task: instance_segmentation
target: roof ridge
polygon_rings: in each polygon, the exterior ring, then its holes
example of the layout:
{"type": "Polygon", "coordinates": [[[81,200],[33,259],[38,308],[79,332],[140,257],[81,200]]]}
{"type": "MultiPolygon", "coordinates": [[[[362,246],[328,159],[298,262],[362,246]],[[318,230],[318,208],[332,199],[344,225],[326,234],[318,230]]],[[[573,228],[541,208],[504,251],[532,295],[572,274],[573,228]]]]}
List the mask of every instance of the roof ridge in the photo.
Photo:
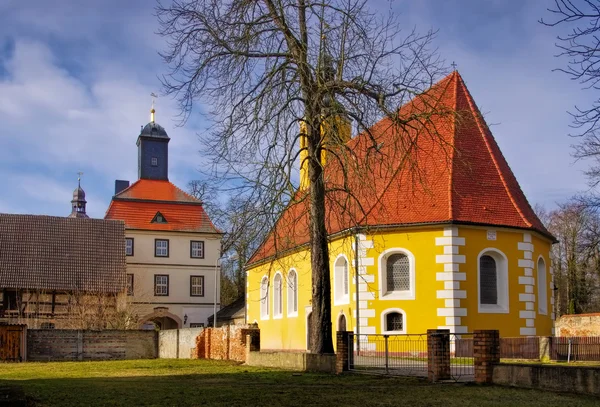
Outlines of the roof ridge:
{"type": "MultiPolygon", "coordinates": [[[[452,147],[450,153],[449,176],[448,199],[448,205],[449,215],[448,219],[453,219],[454,211],[453,188],[454,190],[454,168],[455,148],[456,150],[455,144],[457,128],[456,122],[457,118],[456,117],[451,122],[452,127],[450,144],[452,147]]],[[[457,77],[459,77],[458,71],[455,70],[453,74],[454,85],[454,104],[453,108],[454,110],[453,114],[456,115],[456,111],[458,107],[458,82],[457,77]]]]}
{"type": "MultiPolygon", "coordinates": [[[[508,185],[505,175],[499,165],[498,160],[491,147],[490,141],[495,143],[495,140],[489,140],[489,138],[482,123],[483,118],[479,110],[476,106],[473,99],[462,78],[461,77],[462,88],[465,93],[467,102],[473,114],[480,134],[482,138],[496,170],[507,194],[513,206],[526,225],[532,227],[533,225],[523,213],[516,201],[511,190],[508,185]]],[[[489,135],[493,138],[493,135],[489,135]]],[[[485,127],[487,127],[486,123],[485,127]]]]}

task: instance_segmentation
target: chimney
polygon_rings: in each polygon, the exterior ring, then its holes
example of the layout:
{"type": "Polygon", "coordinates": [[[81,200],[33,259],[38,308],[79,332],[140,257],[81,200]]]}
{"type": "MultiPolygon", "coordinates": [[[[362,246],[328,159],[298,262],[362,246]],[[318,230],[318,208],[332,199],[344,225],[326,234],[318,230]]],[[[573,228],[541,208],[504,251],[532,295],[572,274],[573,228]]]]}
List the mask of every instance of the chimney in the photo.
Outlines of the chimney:
{"type": "Polygon", "coordinates": [[[115,195],[119,194],[120,192],[129,187],[129,181],[123,180],[115,180],[115,195]]]}

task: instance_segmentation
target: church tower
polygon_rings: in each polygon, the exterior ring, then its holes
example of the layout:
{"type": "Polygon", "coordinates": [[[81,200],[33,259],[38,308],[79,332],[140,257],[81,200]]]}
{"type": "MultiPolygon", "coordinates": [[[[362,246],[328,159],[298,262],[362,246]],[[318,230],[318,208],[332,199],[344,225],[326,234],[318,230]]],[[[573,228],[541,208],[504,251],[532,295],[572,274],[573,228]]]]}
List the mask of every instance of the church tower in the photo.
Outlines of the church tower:
{"type": "Polygon", "coordinates": [[[72,206],[72,213],[67,217],[72,218],[90,218],[86,213],[86,206],[87,202],[85,198],[85,193],[80,184],[81,176],[82,173],[79,173],[78,182],[78,187],[74,190],[73,194],[73,198],[71,202],[72,206]]]}
{"type": "MultiPolygon", "coordinates": [[[[335,148],[336,145],[344,144],[351,139],[351,121],[346,112],[342,104],[337,101],[333,95],[327,94],[323,97],[321,113],[321,133],[323,138],[321,155],[320,159],[323,166],[326,164],[326,152],[328,148],[335,148]]],[[[318,73],[318,83],[323,84],[335,79],[336,72],[333,59],[327,50],[327,44],[325,36],[322,42],[322,48],[317,69],[318,73]]],[[[309,186],[308,165],[308,155],[306,133],[306,122],[300,122],[300,189],[305,189],[309,186]]]]}
{"type": "Polygon", "coordinates": [[[142,128],[141,132],[137,140],[138,154],[138,179],[161,180],[168,181],[168,144],[170,140],[165,129],[155,122],[155,110],[153,105],[151,112],[150,122],[142,128]]]}

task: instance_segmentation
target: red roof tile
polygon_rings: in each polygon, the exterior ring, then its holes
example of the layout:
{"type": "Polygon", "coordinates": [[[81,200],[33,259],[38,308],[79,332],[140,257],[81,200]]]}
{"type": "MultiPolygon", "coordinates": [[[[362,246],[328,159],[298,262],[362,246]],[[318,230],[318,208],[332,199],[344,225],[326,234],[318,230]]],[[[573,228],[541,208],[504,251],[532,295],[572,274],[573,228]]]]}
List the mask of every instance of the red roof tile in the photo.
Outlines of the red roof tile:
{"type": "MultiPolygon", "coordinates": [[[[414,117],[410,128],[398,129],[389,118],[384,118],[370,129],[370,134],[362,134],[347,142],[347,150],[340,149],[340,154],[350,150],[360,168],[342,171],[340,160],[330,159],[325,168],[326,185],[330,191],[326,197],[327,229],[330,235],[356,226],[371,227],[411,225],[429,223],[459,223],[503,226],[534,230],[553,239],[533,211],[458,72],[454,72],[400,109],[400,117],[414,117]],[[334,192],[341,189],[351,192],[350,196],[345,192],[334,192]]],[[[249,263],[259,262],[278,253],[309,242],[308,223],[308,197],[305,191],[298,191],[295,198],[281,217],[271,233],[255,253],[249,263]]]]}
{"type": "Polygon", "coordinates": [[[201,201],[186,193],[168,181],[140,179],[128,188],[113,197],[104,219],[117,219],[125,221],[126,228],[130,229],[203,232],[212,233],[221,233],[212,223],[202,206],[201,201]],[[166,223],[151,223],[157,212],[161,213],[167,221],[166,223]]]}

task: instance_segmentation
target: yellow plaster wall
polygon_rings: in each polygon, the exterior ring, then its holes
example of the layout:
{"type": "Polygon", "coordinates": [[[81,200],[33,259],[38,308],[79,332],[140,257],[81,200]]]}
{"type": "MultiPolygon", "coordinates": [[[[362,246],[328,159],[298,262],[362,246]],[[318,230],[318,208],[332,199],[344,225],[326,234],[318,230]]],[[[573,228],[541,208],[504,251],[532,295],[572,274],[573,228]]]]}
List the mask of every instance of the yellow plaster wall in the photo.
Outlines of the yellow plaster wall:
{"type": "MultiPolygon", "coordinates": [[[[390,308],[399,308],[406,313],[405,326],[406,333],[424,333],[429,329],[448,326],[447,316],[438,316],[438,309],[447,308],[444,299],[438,298],[438,291],[446,290],[445,281],[437,280],[437,273],[444,272],[444,264],[438,262],[438,258],[446,253],[443,245],[436,245],[436,238],[448,237],[448,228],[433,227],[429,228],[406,229],[361,236],[359,255],[361,264],[367,264],[360,270],[360,301],[367,301],[361,305],[361,333],[382,333],[381,314],[390,308]],[[387,300],[380,295],[380,266],[383,252],[390,249],[401,249],[411,252],[415,260],[415,299],[387,300]]],[[[465,245],[458,246],[456,255],[464,257],[464,263],[460,263],[458,272],[466,274],[465,280],[459,282],[457,290],[466,291],[466,299],[461,299],[458,308],[466,308],[467,316],[461,316],[458,324],[471,333],[475,329],[499,329],[502,337],[521,336],[521,328],[525,326],[525,319],[520,317],[519,311],[526,311],[525,302],[519,300],[519,294],[526,292],[523,284],[519,284],[519,277],[524,277],[525,269],[519,266],[519,259],[523,259],[524,253],[519,247],[519,242],[523,242],[525,232],[513,229],[493,229],[496,233],[496,241],[488,241],[487,233],[490,228],[478,227],[454,226],[455,237],[465,238],[465,245]],[[482,250],[491,247],[504,253],[508,260],[509,314],[478,313],[478,258],[482,250]]],[[[248,270],[247,307],[248,322],[258,322],[261,332],[261,348],[266,349],[306,350],[306,319],[310,310],[311,288],[310,254],[304,250],[271,263],[248,270]],[[263,276],[267,275],[271,284],[277,271],[284,275],[283,312],[281,319],[273,319],[273,289],[269,287],[269,317],[265,320],[260,318],[260,282],[263,276]],[[292,268],[296,269],[299,279],[298,316],[288,316],[287,302],[287,273],[292,268]]],[[[356,285],[354,281],[354,236],[333,241],[330,245],[332,296],[332,322],[333,332],[337,330],[340,313],[346,316],[347,328],[356,331],[357,322],[354,313],[356,301],[356,285]],[[346,254],[351,275],[349,303],[335,306],[333,299],[334,262],[340,253],[346,254]]],[[[548,298],[548,315],[539,315],[534,304],[536,335],[550,335],[552,331],[551,277],[549,257],[550,241],[534,233],[529,233],[533,245],[532,260],[537,266],[537,258],[542,255],[546,263],[548,298]]],[[[535,266],[532,272],[537,285],[537,270],[535,266]]],[[[537,286],[533,289],[537,300],[537,286]]]]}

